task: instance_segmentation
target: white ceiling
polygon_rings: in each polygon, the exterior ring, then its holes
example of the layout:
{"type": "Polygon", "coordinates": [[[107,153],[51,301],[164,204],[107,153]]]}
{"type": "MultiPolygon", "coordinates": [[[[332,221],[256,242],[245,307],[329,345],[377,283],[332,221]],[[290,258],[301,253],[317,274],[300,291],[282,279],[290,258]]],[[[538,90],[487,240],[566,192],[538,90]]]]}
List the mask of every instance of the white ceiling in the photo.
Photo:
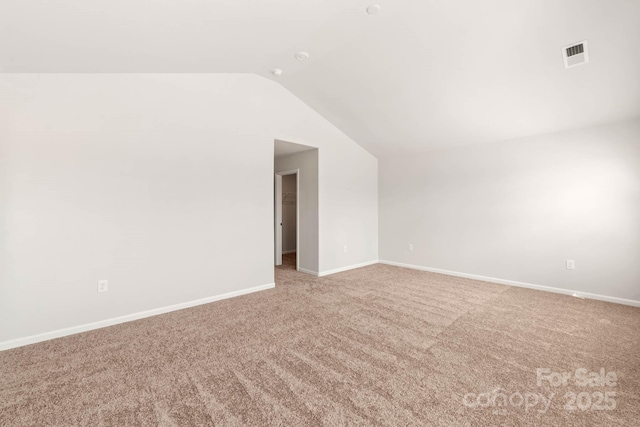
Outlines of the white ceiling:
{"type": "Polygon", "coordinates": [[[7,72],[251,72],[277,80],[376,156],[400,150],[425,150],[457,144],[469,144],[509,139],[640,117],[640,0],[226,0],[1,0],[0,5],[0,70],[7,72]],[[586,39],[589,43],[590,63],[564,70],[560,47],[586,39]],[[379,15],[366,15],[366,6],[378,2],[383,8],[379,15]],[[311,59],[299,63],[293,55],[301,49],[310,53],[311,59]],[[285,71],[279,79],[268,72],[275,67],[285,71]]]}
{"type": "Polygon", "coordinates": [[[275,140],[274,147],[274,158],[278,159],[279,158],[298,153],[315,149],[314,147],[307,146],[305,145],[278,140],[275,140]]]}

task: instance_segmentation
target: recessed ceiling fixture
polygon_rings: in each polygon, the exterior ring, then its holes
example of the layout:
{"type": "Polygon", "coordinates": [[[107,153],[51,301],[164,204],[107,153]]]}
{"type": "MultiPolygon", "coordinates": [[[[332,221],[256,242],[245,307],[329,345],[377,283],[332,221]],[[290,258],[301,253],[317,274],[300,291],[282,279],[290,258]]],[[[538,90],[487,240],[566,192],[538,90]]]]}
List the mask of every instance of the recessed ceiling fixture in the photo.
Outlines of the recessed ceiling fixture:
{"type": "Polygon", "coordinates": [[[366,10],[368,14],[373,15],[377,15],[379,12],[380,14],[381,9],[380,5],[376,4],[374,4],[369,6],[368,6],[366,10]]]}
{"type": "Polygon", "coordinates": [[[283,70],[281,69],[276,69],[278,68],[274,69],[271,72],[274,76],[279,77],[283,74],[283,70]]]}
{"type": "Polygon", "coordinates": [[[564,65],[567,69],[581,64],[588,63],[589,61],[587,46],[587,41],[585,40],[583,41],[566,46],[562,48],[563,55],[564,65]]]}
{"type": "Polygon", "coordinates": [[[305,60],[309,58],[309,54],[306,52],[301,51],[301,52],[296,53],[295,57],[297,57],[295,58],[302,61],[305,60]]]}

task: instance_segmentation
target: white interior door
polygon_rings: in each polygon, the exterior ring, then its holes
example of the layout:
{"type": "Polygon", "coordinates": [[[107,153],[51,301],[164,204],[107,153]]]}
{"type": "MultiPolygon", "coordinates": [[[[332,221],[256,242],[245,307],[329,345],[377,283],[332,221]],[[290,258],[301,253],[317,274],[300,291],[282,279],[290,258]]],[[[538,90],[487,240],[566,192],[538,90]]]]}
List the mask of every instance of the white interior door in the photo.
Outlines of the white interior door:
{"type": "Polygon", "coordinates": [[[274,217],[275,219],[274,229],[275,233],[275,265],[277,266],[282,265],[282,234],[283,230],[282,225],[282,176],[277,174],[275,176],[275,194],[274,209],[275,213],[274,217]]]}

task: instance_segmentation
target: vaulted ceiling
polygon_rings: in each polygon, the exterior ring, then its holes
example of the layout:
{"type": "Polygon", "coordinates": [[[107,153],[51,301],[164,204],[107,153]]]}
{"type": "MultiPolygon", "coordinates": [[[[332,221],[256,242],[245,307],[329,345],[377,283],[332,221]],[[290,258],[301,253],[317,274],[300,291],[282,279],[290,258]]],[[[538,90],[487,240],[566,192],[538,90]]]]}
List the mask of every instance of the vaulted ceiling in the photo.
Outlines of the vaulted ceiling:
{"type": "Polygon", "coordinates": [[[277,81],[378,157],[397,151],[421,151],[442,147],[510,139],[640,117],[640,0],[163,0],[1,0],[0,5],[0,72],[230,72],[255,73],[277,81]],[[590,63],[569,69],[563,67],[561,47],[588,39],[590,63]],[[373,2],[382,6],[379,15],[368,15],[365,10],[373,2]],[[297,51],[307,51],[311,57],[303,62],[294,58],[297,51]],[[270,73],[275,67],[284,70],[279,78],[270,73]]]}

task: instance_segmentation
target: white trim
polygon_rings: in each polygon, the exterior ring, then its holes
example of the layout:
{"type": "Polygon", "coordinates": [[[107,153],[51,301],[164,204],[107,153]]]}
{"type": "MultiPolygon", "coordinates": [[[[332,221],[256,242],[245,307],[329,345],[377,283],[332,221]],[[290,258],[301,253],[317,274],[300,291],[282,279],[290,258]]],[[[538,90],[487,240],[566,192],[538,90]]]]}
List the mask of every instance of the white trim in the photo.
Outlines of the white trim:
{"type": "Polygon", "coordinates": [[[302,268],[301,268],[296,269],[300,272],[307,274],[309,274],[317,277],[318,275],[319,277],[319,273],[315,271],[309,270],[302,268]]]}
{"type": "Polygon", "coordinates": [[[312,275],[318,277],[323,277],[337,273],[372,265],[379,263],[379,260],[374,260],[361,263],[326,271],[320,272],[309,270],[303,268],[299,268],[298,271],[303,273],[312,275]]]}
{"type": "Polygon", "coordinates": [[[489,277],[472,274],[463,273],[415,265],[396,262],[392,261],[380,260],[378,263],[418,270],[432,272],[446,275],[466,278],[483,281],[496,283],[525,288],[574,296],[626,305],[640,307],[640,301],[625,299],[597,294],[587,293],[579,291],[552,287],[496,278],[489,277]]]}
{"type": "Polygon", "coordinates": [[[0,342],[0,351],[6,350],[53,339],[123,323],[153,316],[196,306],[268,289],[275,288],[275,283],[268,284],[254,287],[186,302],[140,312],[72,327],[2,342],[0,342]]]}
{"type": "Polygon", "coordinates": [[[298,256],[300,248],[300,199],[301,195],[300,190],[300,170],[296,168],[296,252],[297,256],[296,257],[296,270],[298,270],[300,265],[300,256],[298,256]]]}
{"type": "Polygon", "coordinates": [[[329,275],[350,270],[363,267],[369,266],[375,264],[376,264],[380,261],[377,260],[371,260],[373,261],[369,261],[361,263],[335,269],[321,272],[316,274],[320,277],[328,276],[329,275]]]}
{"type": "Polygon", "coordinates": [[[299,171],[299,169],[293,169],[289,170],[281,171],[276,172],[276,174],[284,176],[285,175],[290,175],[297,174],[299,171]]]}
{"type": "Polygon", "coordinates": [[[281,266],[283,262],[282,256],[283,234],[283,214],[284,216],[282,199],[283,193],[283,179],[281,175],[275,173],[274,178],[274,266],[281,266]]]}
{"type": "Polygon", "coordinates": [[[298,251],[295,249],[293,250],[282,251],[283,256],[285,254],[297,253],[296,252],[298,251]]]}

